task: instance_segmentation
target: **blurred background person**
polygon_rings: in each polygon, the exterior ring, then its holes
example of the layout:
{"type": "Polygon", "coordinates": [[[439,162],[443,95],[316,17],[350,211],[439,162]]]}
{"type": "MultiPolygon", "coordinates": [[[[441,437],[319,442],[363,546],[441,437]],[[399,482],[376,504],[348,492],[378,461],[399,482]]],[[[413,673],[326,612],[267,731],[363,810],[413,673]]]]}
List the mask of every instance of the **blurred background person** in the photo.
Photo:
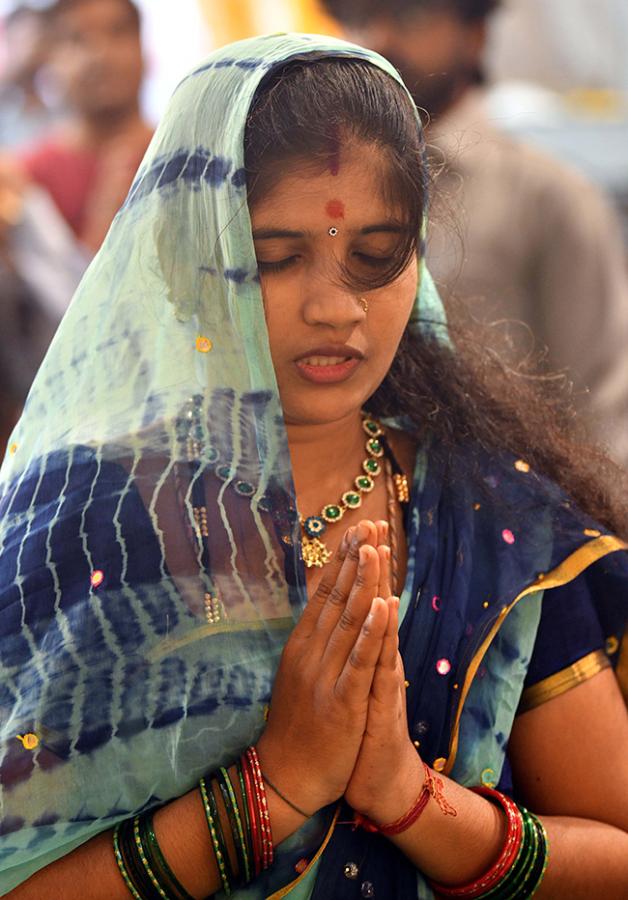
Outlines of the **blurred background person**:
{"type": "Polygon", "coordinates": [[[152,129],[143,119],[140,109],[140,93],[144,69],[139,11],[131,0],[58,0],[45,13],[51,42],[50,65],[67,114],[64,124],[21,155],[21,162],[28,177],[47,191],[61,214],[80,242],[94,253],[98,249],[114,216],[124,199],[152,135],[152,129]]]}
{"type": "Polygon", "coordinates": [[[324,0],[324,6],[340,22],[349,38],[379,51],[396,65],[417,102],[429,115],[428,142],[441,165],[434,195],[433,223],[428,250],[429,263],[446,296],[454,293],[468,301],[472,313],[483,320],[509,319],[526,325],[511,325],[511,339],[518,354],[547,347],[544,366],[547,371],[564,371],[574,386],[574,396],[594,437],[607,444],[617,460],[628,464],[628,284],[625,253],[617,218],[603,194],[576,171],[506,134],[492,122],[485,108],[485,55],[489,20],[501,5],[500,0],[390,0],[385,5],[371,0],[324,0]]]}
{"type": "Polygon", "coordinates": [[[56,112],[42,97],[42,74],[47,58],[46,36],[43,15],[40,10],[27,6],[17,6],[4,17],[0,29],[1,52],[0,57],[0,148],[20,146],[37,138],[55,120],[56,112]]]}
{"type": "Polygon", "coordinates": [[[54,332],[93,253],[97,251],[127,193],[153,133],[141,113],[139,100],[144,70],[139,10],[131,0],[57,0],[44,11],[49,70],[64,109],[64,119],[26,148],[0,158],[0,326],[4,339],[0,355],[4,418],[0,431],[6,434],[19,410],[54,332]]]}

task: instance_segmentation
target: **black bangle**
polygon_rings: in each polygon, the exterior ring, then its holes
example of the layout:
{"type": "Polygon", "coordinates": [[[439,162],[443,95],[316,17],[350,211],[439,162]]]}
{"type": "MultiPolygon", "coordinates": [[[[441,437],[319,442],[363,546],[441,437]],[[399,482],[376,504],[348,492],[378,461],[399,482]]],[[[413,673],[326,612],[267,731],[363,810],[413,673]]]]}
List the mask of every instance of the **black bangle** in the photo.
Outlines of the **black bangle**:
{"type": "Polygon", "coordinates": [[[133,819],[126,819],[120,826],[118,832],[118,844],[126,872],[133,887],[142,900],[162,900],[162,896],[152,884],[140,857],[136,844],[133,819]]]}
{"type": "Polygon", "coordinates": [[[200,790],[218,869],[225,894],[229,897],[232,891],[233,874],[228,849],[225,842],[217,804],[212,785],[212,778],[209,783],[202,777],[199,783],[200,790]]]}
{"type": "Polygon", "coordinates": [[[172,871],[158,843],[153,824],[153,811],[141,816],[139,822],[140,838],[148,864],[157,882],[167,897],[173,900],[193,900],[193,898],[180,883],[172,871]]]}
{"type": "Polygon", "coordinates": [[[254,869],[251,824],[249,811],[246,794],[246,789],[242,769],[241,759],[238,759],[236,766],[244,816],[244,831],[246,843],[246,850],[250,864],[252,876],[251,881],[254,877],[254,869]]]}
{"type": "Polygon", "coordinates": [[[250,876],[248,860],[246,857],[246,847],[242,845],[240,834],[242,828],[241,821],[239,829],[236,813],[233,807],[232,798],[229,788],[233,789],[230,782],[227,784],[228,775],[227,771],[221,768],[216,773],[216,778],[227,814],[232,834],[232,839],[235,849],[238,866],[238,881],[242,886],[251,880],[250,876]]]}

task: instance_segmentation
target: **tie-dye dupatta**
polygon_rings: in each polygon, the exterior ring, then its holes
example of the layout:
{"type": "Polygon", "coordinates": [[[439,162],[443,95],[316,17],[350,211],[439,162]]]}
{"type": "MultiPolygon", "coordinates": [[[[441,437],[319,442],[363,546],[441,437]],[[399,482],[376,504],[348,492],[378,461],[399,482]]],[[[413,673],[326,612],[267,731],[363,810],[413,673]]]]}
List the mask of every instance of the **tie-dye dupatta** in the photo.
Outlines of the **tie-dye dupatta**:
{"type": "MultiPolygon", "coordinates": [[[[381,57],[343,42],[316,36],[284,35],[247,40],[216,52],[181,83],[155,136],[128,197],[75,296],[35,382],[23,416],[12,437],[0,478],[0,894],[129,814],[183,794],[208,770],[235,757],[262,729],[276,664],[289,630],[306,600],[288,448],[268,342],[246,198],[243,139],[246,117],[259,82],[276,64],[307,55],[361,57],[399,77],[381,57]]],[[[440,300],[425,270],[417,303],[426,328],[446,336],[440,300]]]]}

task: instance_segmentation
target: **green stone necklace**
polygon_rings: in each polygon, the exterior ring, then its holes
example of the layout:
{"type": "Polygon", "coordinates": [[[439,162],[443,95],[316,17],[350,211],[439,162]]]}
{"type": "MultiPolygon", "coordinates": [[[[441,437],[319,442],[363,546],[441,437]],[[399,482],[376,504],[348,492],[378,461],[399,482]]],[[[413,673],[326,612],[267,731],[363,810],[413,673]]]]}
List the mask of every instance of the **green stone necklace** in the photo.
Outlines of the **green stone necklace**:
{"type": "Polygon", "coordinates": [[[384,445],[380,438],[384,433],[378,422],[369,417],[363,417],[362,426],[367,438],[365,445],[368,456],[362,463],[362,472],[354,479],[354,487],[343,494],[338,503],[325,505],[319,515],[310,516],[306,518],[300,517],[302,533],[302,551],[304,563],[308,568],[324,566],[332,558],[332,553],[321,539],[329,526],[341,520],[347,511],[359,508],[362,504],[363,495],[371,492],[375,486],[375,479],[381,474],[383,467],[381,460],[385,453],[384,445]]]}

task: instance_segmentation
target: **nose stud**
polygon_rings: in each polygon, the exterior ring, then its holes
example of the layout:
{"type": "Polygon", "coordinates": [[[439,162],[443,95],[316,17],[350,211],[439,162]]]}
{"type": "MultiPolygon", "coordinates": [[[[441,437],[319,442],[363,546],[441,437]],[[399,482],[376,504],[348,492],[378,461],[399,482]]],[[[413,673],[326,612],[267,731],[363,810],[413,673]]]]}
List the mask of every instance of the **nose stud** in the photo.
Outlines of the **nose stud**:
{"type": "Polygon", "coordinates": [[[328,232],[329,236],[334,237],[338,235],[338,230],[339,229],[334,226],[333,226],[328,229],[328,232]]]}

